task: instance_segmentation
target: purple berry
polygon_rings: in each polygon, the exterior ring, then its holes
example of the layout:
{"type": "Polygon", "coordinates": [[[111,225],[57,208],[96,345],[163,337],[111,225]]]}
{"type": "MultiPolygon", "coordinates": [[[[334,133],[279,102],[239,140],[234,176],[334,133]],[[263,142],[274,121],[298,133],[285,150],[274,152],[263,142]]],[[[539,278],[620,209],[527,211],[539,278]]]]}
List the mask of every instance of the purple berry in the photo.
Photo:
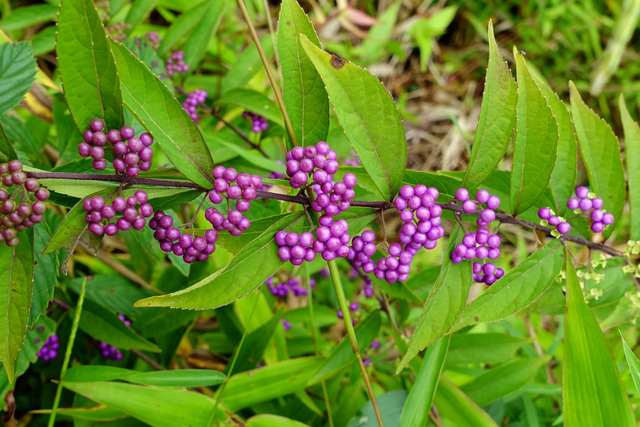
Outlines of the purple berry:
{"type": "Polygon", "coordinates": [[[579,186],[581,187],[577,187],[575,191],[576,196],[580,199],[584,199],[588,196],[588,192],[589,192],[587,188],[583,186],[579,186]]]}

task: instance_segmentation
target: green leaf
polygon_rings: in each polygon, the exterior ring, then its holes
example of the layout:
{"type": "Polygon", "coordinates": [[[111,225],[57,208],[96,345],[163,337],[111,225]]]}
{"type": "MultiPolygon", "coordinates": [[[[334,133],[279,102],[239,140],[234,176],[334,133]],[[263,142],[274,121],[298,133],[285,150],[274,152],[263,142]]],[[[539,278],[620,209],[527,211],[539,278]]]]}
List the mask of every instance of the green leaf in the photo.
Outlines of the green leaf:
{"type": "MultiPolygon", "coordinates": [[[[255,45],[251,44],[237,58],[225,76],[222,81],[221,93],[223,94],[230,90],[244,87],[256,73],[262,70],[261,60],[255,45]]],[[[268,34],[260,38],[260,44],[266,57],[269,58],[274,55],[274,48],[272,36],[268,34]]]]}
{"type": "Polygon", "coordinates": [[[217,30],[222,17],[226,13],[227,0],[208,1],[208,6],[203,12],[202,17],[191,33],[186,42],[183,49],[184,53],[184,61],[192,70],[200,63],[206,52],[210,42],[217,30]]]}
{"type": "Polygon", "coordinates": [[[518,119],[516,125],[515,146],[511,173],[510,208],[515,215],[519,212],[524,212],[542,197],[548,185],[557,157],[558,135],[558,125],[551,109],[537,84],[531,75],[522,54],[514,47],[514,56],[516,60],[518,91],[516,110],[518,119]]]}
{"type": "Polygon", "coordinates": [[[400,186],[405,173],[407,157],[407,150],[403,124],[393,99],[378,79],[367,71],[328,53],[324,52],[302,35],[301,44],[321,76],[331,100],[335,113],[351,144],[381,195],[387,200],[391,200],[400,186]]]}
{"type": "MultiPolygon", "coordinates": [[[[65,380],[61,384],[66,388],[97,402],[125,413],[143,422],[155,427],[173,427],[178,423],[185,426],[200,427],[208,426],[216,404],[214,400],[202,394],[178,389],[171,389],[112,382],[69,382],[65,380]]],[[[227,419],[223,409],[218,407],[215,414],[215,419],[221,421],[227,419]]]]}
{"type": "Polygon", "coordinates": [[[444,363],[451,337],[447,336],[441,338],[427,349],[422,364],[420,371],[410,391],[402,411],[399,427],[412,427],[425,426],[429,418],[429,414],[443,368],[444,363]]]}
{"type": "Polygon", "coordinates": [[[625,185],[623,168],[618,141],[610,126],[586,105],[581,98],[579,93],[573,82],[570,82],[571,105],[573,121],[578,139],[581,156],[585,165],[591,186],[590,191],[594,193],[604,201],[604,208],[615,216],[615,221],[604,233],[608,239],[621,216],[625,200],[625,185]]]}
{"type": "Polygon", "coordinates": [[[158,0],[138,0],[133,2],[131,7],[126,17],[125,21],[129,26],[126,32],[130,33],[146,18],[147,18],[158,2],[158,0]]]}
{"type": "Polygon", "coordinates": [[[442,378],[439,385],[434,399],[434,403],[443,417],[453,422],[456,427],[498,427],[494,420],[463,392],[452,384],[448,379],[442,378]]]}
{"type": "Polygon", "coordinates": [[[568,427],[578,426],[582,427],[601,426],[635,426],[634,416],[625,390],[604,336],[594,316],[585,302],[570,255],[566,254],[566,306],[564,332],[564,351],[562,384],[564,425],[568,427]]]}
{"type": "Polygon", "coordinates": [[[463,180],[463,186],[467,188],[473,193],[477,186],[485,180],[503,158],[509,145],[516,120],[516,104],[517,92],[516,85],[509,69],[501,56],[495,40],[492,24],[490,20],[488,31],[489,51],[489,62],[486,74],[485,85],[480,116],[477,128],[469,164],[463,180]]]}
{"type": "Polygon", "coordinates": [[[637,392],[640,394],[640,362],[631,349],[624,338],[621,331],[619,331],[621,336],[625,358],[635,386],[637,392]]]}
{"type": "Polygon", "coordinates": [[[112,41],[112,47],[121,81],[123,99],[126,106],[136,118],[154,138],[177,169],[192,181],[206,188],[211,188],[211,174],[214,164],[208,149],[198,128],[178,102],[171,94],[166,86],[142,63],[121,44],[112,41]]]}
{"type": "Polygon", "coordinates": [[[268,414],[262,414],[251,417],[246,423],[246,427],[303,427],[307,425],[297,421],[280,416],[276,415],[268,414]]]}
{"type": "Polygon", "coordinates": [[[302,146],[314,145],[319,141],[325,141],[329,128],[329,103],[328,96],[319,74],[309,58],[304,52],[300,39],[301,34],[305,35],[315,46],[320,47],[320,43],[312,23],[296,0],[283,0],[278,25],[278,55],[283,77],[283,100],[292,125],[298,143],[302,146]]]}
{"type": "MultiPolygon", "coordinates": [[[[310,384],[318,383],[331,377],[352,363],[356,361],[356,359],[348,337],[344,337],[340,343],[332,351],[326,360],[316,369],[312,378],[310,384]]],[[[361,322],[356,326],[355,331],[359,349],[362,354],[368,348],[379,333],[381,324],[381,320],[378,311],[373,311],[361,322]]]]}
{"type": "Polygon", "coordinates": [[[518,360],[508,363],[492,369],[482,374],[460,388],[465,393],[479,405],[484,406],[488,405],[498,399],[518,390],[528,383],[533,380],[540,368],[549,361],[549,357],[538,357],[518,360]]]}
{"type": "MultiPolygon", "coordinates": [[[[37,262],[34,267],[33,292],[30,311],[29,326],[33,326],[38,320],[41,315],[46,312],[47,307],[52,299],[57,282],[58,270],[59,264],[58,257],[52,254],[38,255],[37,262]]],[[[34,225],[34,253],[39,254],[43,252],[51,237],[51,233],[46,222],[34,225]]]]}
{"type": "Polygon", "coordinates": [[[629,193],[630,227],[630,240],[640,240],[640,168],[637,166],[640,165],[640,128],[637,123],[631,117],[628,111],[622,93],[619,99],[619,106],[621,113],[621,118],[624,130],[625,142],[625,152],[628,180],[629,193]]]}
{"type": "Polygon", "coordinates": [[[319,357],[306,357],[291,359],[254,370],[237,374],[229,378],[221,402],[227,409],[234,412],[241,409],[304,389],[313,374],[314,370],[323,359],[319,357]]]}
{"type": "Polygon", "coordinates": [[[83,309],[79,325],[81,330],[98,340],[103,341],[121,349],[136,349],[159,352],[160,350],[157,346],[134,332],[131,328],[127,327],[123,321],[119,319],[115,312],[113,312],[101,305],[90,300],[85,300],[83,309]]]}
{"type": "Polygon", "coordinates": [[[4,162],[8,162],[9,160],[16,159],[17,155],[11,143],[7,137],[1,124],[0,125],[0,161],[4,162]]]}
{"type": "Polygon", "coordinates": [[[124,120],[119,78],[105,30],[92,0],[62,0],[58,20],[57,46],[58,66],[67,104],[77,126],[82,131],[89,128],[90,121],[95,118],[104,119],[107,129],[122,128],[124,120]]]}
{"type": "Polygon", "coordinates": [[[502,333],[467,333],[463,334],[453,334],[447,355],[446,361],[448,365],[459,365],[481,363],[488,363],[492,364],[502,362],[513,357],[518,349],[531,341],[530,339],[522,338],[502,333]]]}
{"type": "Polygon", "coordinates": [[[55,20],[57,12],[57,7],[52,5],[41,4],[39,5],[35,5],[23,7],[11,11],[11,14],[0,20],[0,28],[5,31],[8,32],[19,30],[41,23],[55,20]]]}
{"type": "MultiPolygon", "coordinates": [[[[449,256],[445,256],[439,276],[426,301],[421,315],[409,344],[408,349],[396,370],[398,374],[416,356],[418,352],[435,342],[438,338],[447,333],[451,327],[456,321],[465,307],[472,279],[471,274],[471,263],[454,264],[449,256]]],[[[446,253],[451,253],[457,243],[462,240],[462,235],[459,231],[459,226],[456,226],[450,236],[449,243],[446,253]]]]}
{"type": "Polygon", "coordinates": [[[34,259],[33,248],[33,230],[29,231],[20,234],[20,243],[14,247],[10,247],[5,244],[0,245],[0,306],[3,314],[0,318],[0,357],[10,383],[14,381],[14,363],[24,339],[28,321],[32,294],[33,270],[34,259]]]}
{"type": "Polygon", "coordinates": [[[387,47],[396,23],[401,4],[399,3],[392,3],[378,18],[378,23],[372,26],[367,33],[367,38],[363,40],[359,50],[367,63],[373,63],[386,55],[389,49],[387,47]]]}
{"type": "Polygon", "coordinates": [[[218,385],[224,382],[226,378],[224,374],[220,372],[211,370],[191,369],[183,369],[159,371],[142,372],[110,366],[90,365],[72,367],[65,375],[64,381],[69,382],[90,382],[103,381],[122,380],[132,383],[144,385],[176,387],[201,387],[218,385]]]}
{"type": "MultiPolygon", "coordinates": [[[[398,426],[402,410],[407,398],[408,393],[404,390],[392,390],[376,397],[377,404],[380,412],[382,424],[385,426],[398,426]]],[[[355,415],[349,422],[347,427],[377,427],[380,425],[377,420],[376,414],[371,401],[369,399],[362,407],[359,412],[359,415],[355,415]]]]}
{"type": "Polygon", "coordinates": [[[545,247],[538,250],[499,280],[470,304],[466,308],[452,329],[457,330],[469,325],[485,322],[492,322],[506,318],[518,312],[531,304],[550,287],[562,268],[564,256],[560,242],[556,240],[550,243],[545,247]]]}
{"type": "MultiPolygon", "coordinates": [[[[235,363],[233,366],[233,371],[228,371],[229,376],[239,372],[255,369],[258,364],[262,359],[265,351],[280,321],[278,317],[273,317],[270,321],[253,331],[247,334],[244,339],[242,346],[238,347],[238,351],[234,354],[235,363]]],[[[259,292],[251,295],[261,295],[259,292]]],[[[251,314],[253,319],[254,310],[251,314]]],[[[255,303],[251,305],[255,308],[255,303]]]]}
{"type": "Polygon", "coordinates": [[[210,1],[202,1],[199,3],[194,5],[188,10],[181,14],[171,25],[163,37],[162,41],[158,47],[158,54],[163,55],[171,49],[184,37],[192,31],[201,20],[209,6],[210,1]]]}
{"type": "MultiPolygon", "coordinates": [[[[215,103],[217,105],[233,105],[238,106],[257,114],[261,115],[283,127],[284,123],[281,111],[275,103],[262,93],[247,89],[232,89],[221,96],[215,103]]],[[[316,143],[321,140],[317,138],[316,143]]]]}
{"type": "Polygon", "coordinates": [[[303,226],[298,222],[295,227],[287,228],[298,218],[300,214],[291,214],[278,220],[241,250],[236,255],[228,265],[192,286],[183,290],[167,295],[150,297],[136,302],[134,307],[148,307],[152,306],[202,310],[226,305],[251,292],[261,285],[278,270],[283,263],[277,254],[278,246],[274,240],[275,233],[280,230],[297,231],[303,226]]]}
{"type": "Polygon", "coordinates": [[[36,62],[33,56],[30,43],[25,41],[24,42],[6,43],[0,45],[0,95],[0,116],[17,105],[19,101],[23,99],[25,95],[29,90],[36,76],[36,62]]]}

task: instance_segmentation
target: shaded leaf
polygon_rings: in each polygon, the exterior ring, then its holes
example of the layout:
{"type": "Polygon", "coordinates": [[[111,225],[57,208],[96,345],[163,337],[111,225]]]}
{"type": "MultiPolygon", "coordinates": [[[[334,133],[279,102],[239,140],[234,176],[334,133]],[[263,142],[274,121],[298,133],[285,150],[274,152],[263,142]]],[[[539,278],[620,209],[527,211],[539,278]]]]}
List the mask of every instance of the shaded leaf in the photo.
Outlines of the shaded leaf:
{"type": "Polygon", "coordinates": [[[35,4],[30,6],[21,7],[14,10],[0,21],[0,28],[6,32],[10,32],[23,29],[39,23],[55,20],[58,8],[56,6],[44,4],[35,4]]]}
{"type": "Polygon", "coordinates": [[[183,48],[184,54],[184,61],[192,70],[200,63],[206,52],[210,42],[217,30],[222,17],[226,13],[227,0],[208,1],[208,6],[203,12],[201,18],[187,39],[183,48]]]}
{"type": "Polygon", "coordinates": [[[619,99],[619,105],[624,132],[625,140],[625,153],[627,170],[629,193],[629,207],[631,223],[630,228],[630,239],[635,240],[640,240],[640,168],[637,166],[640,165],[640,128],[637,123],[631,117],[628,111],[622,93],[619,99]]]}
{"type": "MultiPolygon", "coordinates": [[[[256,73],[262,70],[261,60],[255,45],[251,44],[237,58],[223,79],[221,85],[221,93],[223,94],[230,90],[244,87],[256,73]]],[[[259,39],[261,46],[266,57],[269,58],[274,55],[274,46],[272,36],[268,34],[259,39]]]]}
{"type": "Polygon", "coordinates": [[[175,46],[180,40],[191,32],[201,20],[204,15],[205,10],[207,10],[210,2],[206,1],[201,1],[193,6],[189,9],[181,14],[171,25],[164,35],[161,42],[158,47],[157,51],[159,55],[163,55],[175,46]]]}
{"type": "Polygon", "coordinates": [[[39,318],[46,310],[49,303],[52,299],[57,282],[58,270],[59,264],[58,257],[53,254],[39,255],[43,252],[51,237],[51,233],[46,222],[34,225],[34,253],[38,255],[34,268],[33,293],[29,318],[29,326],[33,326],[37,322],[39,318]]]}
{"type": "Polygon", "coordinates": [[[0,125],[0,161],[5,162],[17,158],[17,155],[11,143],[7,137],[1,124],[0,125]]]}
{"type": "Polygon", "coordinates": [[[453,334],[450,343],[446,361],[449,364],[499,363],[512,358],[517,350],[532,340],[528,339],[501,333],[467,333],[465,334],[453,334]]]}
{"type": "Polygon", "coordinates": [[[36,72],[36,62],[29,42],[24,41],[22,42],[8,43],[0,44],[0,95],[0,115],[8,111],[17,105],[19,101],[23,99],[25,95],[29,90],[35,78],[36,72]]]}
{"type": "Polygon", "coordinates": [[[144,19],[148,17],[158,2],[158,0],[138,0],[133,2],[131,7],[124,21],[129,25],[126,32],[132,32],[144,19]]]}

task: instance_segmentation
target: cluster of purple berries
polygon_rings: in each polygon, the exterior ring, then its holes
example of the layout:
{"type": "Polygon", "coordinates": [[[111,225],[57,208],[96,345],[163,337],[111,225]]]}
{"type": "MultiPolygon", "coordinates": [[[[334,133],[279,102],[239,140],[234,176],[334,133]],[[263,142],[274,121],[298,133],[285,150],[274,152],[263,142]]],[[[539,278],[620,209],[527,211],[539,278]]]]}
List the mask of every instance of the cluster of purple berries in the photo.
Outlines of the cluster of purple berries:
{"type": "Polygon", "coordinates": [[[257,134],[268,129],[269,126],[266,118],[260,115],[252,113],[248,111],[244,111],[242,115],[244,119],[250,118],[252,123],[252,131],[257,134]]]}
{"type": "Polygon", "coordinates": [[[162,37],[156,32],[154,31],[150,31],[145,34],[145,37],[150,41],[151,45],[154,50],[157,50],[159,45],[162,41],[162,37]]]}
{"type": "MultiPolygon", "coordinates": [[[[102,357],[107,358],[114,361],[122,360],[123,355],[118,348],[109,344],[105,342],[100,342],[99,345],[102,357]]],[[[122,314],[118,314],[118,318],[124,322],[127,327],[131,327],[131,322],[122,314]]]]}
{"type": "Polygon", "coordinates": [[[592,221],[591,226],[591,230],[595,233],[599,233],[603,231],[605,227],[613,223],[615,219],[614,215],[602,209],[603,207],[603,200],[598,197],[592,197],[586,187],[581,186],[576,188],[575,192],[576,198],[570,198],[567,202],[567,207],[572,210],[577,211],[576,213],[589,213],[589,217],[592,221]]]}
{"type": "Polygon", "coordinates": [[[570,233],[571,228],[570,224],[560,217],[555,215],[551,209],[547,207],[543,207],[538,210],[538,214],[539,218],[543,220],[545,225],[556,227],[557,232],[563,235],[570,233]]]}
{"type": "Polygon", "coordinates": [[[137,190],[133,196],[131,196],[126,199],[120,196],[114,198],[109,206],[101,195],[86,199],[83,203],[83,207],[86,212],[85,216],[85,220],[89,225],[89,231],[96,235],[102,235],[103,233],[109,236],[115,236],[120,231],[125,231],[131,228],[141,231],[146,225],[146,218],[153,216],[153,209],[148,202],[148,196],[144,190],[137,190]],[[112,219],[121,211],[123,215],[114,222],[108,222],[112,219]],[[102,224],[106,219],[107,225],[102,224]]]}
{"type": "MultiPolygon", "coordinates": [[[[334,222],[333,217],[343,212],[347,211],[350,207],[350,202],[355,196],[355,192],[354,188],[357,184],[357,179],[355,175],[351,173],[346,173],[342,181],[334,182],[327,176],[328,180],[322,183],[316,183],[313,188],[317,198],[310,203],[313,210],[319,213],[323,213],[319,219],[319,223],[324,226],[329,226],[334,222]]],[[[314,181],[317,172],[323,172],[320,170],[314,172],[314,181]]],[[[320,174],[323,179],[326,174],[320,174]]]]}
{"type": "Polygon", "coordinates": [[[44,361],[48,361],[53,359],[57,357],[59,346],[59,341],[58,336],[54,334],[49,337],[45,342],[43,346],[36,354],[37,358],[41,359],[44,361]]]}
{"type": "Polygon", "coordinates": [[[184,51],[175,51],[172,55],[167,61],[166,69],[168,77],[173,77],[174,73],[185,73],[189,71],[189,66],[184,63],[184,51]]]}
{"type": "Polygon", "coordinates": [[[438,240],[444,235],[444,230],[441,225],[441,218],[442,208],[435,203],[440,194],[435,187],[426,187],[423,183],[414,187],[407,185],[400,188],[398,195],[394,200],[394,205],[400,212],[400,218],[404,223],[399,234],[399,240],[411,255],[415,255],[420,248],[424,248],[430,250],[435,248],[438,240]]]}
{"type": "Polygon", "coordinates": [[[295,189],[303,187],[308,183],[310,174],[313,174],[313,181],[318,184],[323,184],[331,180],[331,176],[337,172],[339,165],[336,160],[337,156],[334,150],[331,150],[329,146],[326,142],[321,141],[315,146],[295,147],[286,154],[286,172],[290,179],[290,185],[295,189]]]}
{"type": "Polygon", "coordinates": [[[403,249],[402,245],[394,242],[390,244],[388,250],[389,256],[380,258],[377,262],[373,271],[375,276],[379,279],[387,281],[389,283],[394,283],[397,281],[407,281],[410,271],[410,265],[413,259],[413,254],[406,245],[404,249],[403,249]]]}
{"type": "Polygon", "coordinates": [[[500,237],[496,234],[491,234],[485,227],[480,227],[475,233],[471,232],[464,235],[461,243],[455,246],[454,250],[451,255],[451,258],[454,263],[460,263],[466,260],[470,261],[476,259],[483,260],[487,259],[494,260],[499,258],[501,252],[499,248],[501,241],[500,237]]]}
{"type": "Polygon", "coordinates": [[[376,245],[373,243],[375,240],[375,233],[370,230],[365,230],[361,236],[354,237],[351,244],[347,258],[352,261],[354,267],[358,268],[362,268],[365,273],[372,273],[375,268],[375,262],[370,258],[376,253],[377,249],[376,245]]]}
{"type": "Polygon", "coordinates": [[[186,99],[182,105],[183,108],[189,115],[196,124],[199,120],[199,117],[197,113],[197,107],[205,103],[207,96],[207,92],[202,90],[196,90],[188,94],[186,99]]]}
{"type": "MultiPolygon", "coordinates": [[[[271,277],[265,282],[268,288],[272,295],[279,298],[285,298],[290,292],[295,296],[304,296],[308,295],[308,290],[302,286],[301,280],[297,278],[291,278],[283,283],[274,283],[273,277],[271,277]]],[[[314,279],[310,279],[309,284],[312,291],[315,287],[316,283],[314,279]]]]}
{"type": "MultiPolygon", "coordinates": [[[[288,232],[281,230],[276,233],[275,237],[275,241],[280,247],[278,251],[279,258],[283,261],[289,261],[294,265],[300,265],[305,261],[311,262],[315,259],[317,253],[315,249],[316,245],[316,241],[313,235],[309,232],[304,232],[299,235],[297,232],[288,232]]],[[[319,244],[323,243],[318,241],[319,244]]]]}
{"type": "MultiPolygon", "coordinates": [[[[377,339],[375,340],[374,340],[370,346],[366,351],[366,352],[370,351],[372,352],[379,349],[380,345],[380,343],[377,339]]],[[[371,361],[370,357],[367,357],[363,359],[363,363],[367,366],[370,366],[372,362],[371,361]]]]}
{"type": "Polygon", "coordinates": [[[22,170],[23,164],[18,160],[13,160],[7,163],[0,163],[0,179],[1,183],[0,190],[0,245],[3,241],[8,247],[16,247],[20,241],[17,233],[43,221],[43,215],[46,210],[45,202],[50,196],[48,189],[41,188],[36,178],[27,178],[26,173],[22,170]],[[33,193],[36,200],[32,200],[29,193],[33,193]],[[6,190],[16,186],[12,193],[6,190]],[[15,202],[20,195],[20,203],[15,202]]]}
{"type": "Polygon", "coordinates": [[[119,173],[124,173],[130,177],[138,176],[141,171],[148,171],[151,167],[151,160],[153,156],[153,150],[151,146],[154,138],[146,132],[137,137],[133,128],[125,125],[122,129],[112,129],[104,133],[105,126],[103,120],[95,118],[91,121],[90,128],[83,133],[84,142],[79,144],[78,151],[82,157],[91,157],[93,161],[93,167],[97,170],[104,170],[107,165],[105,158],[105,147],[108,143],[112,143],[114,156],[113,167],[119,173]]]}
{"type": "Polygon", "coordinates": [[[355,151],[351,151],[349,157],[346,157],[344,161],[345,165],[350,166],[357,167],[361,165],[361,162],[356,152],[355,151]]]}
{"type": "Polygon", "coordinates": [[[218,240],[218,234],[216,230],[210,229],[206,231],[204,237],[199,236],[194,238],[191,234],[185,233],[181,233],[179,229],[173,226],[173,218],[162,211],[157,211],[148,226],[154,231],[154,238],[160,242],[160,248],[165,252],[172,252],[177,256],[182,256],[184,261],[188,263],[192,263],[196,261],[206,261],[211,254],[215,252],[216,248],[215,242],[218,240]]]}
{"type": "Polygon", "coordinates": [[[489,286],[496,282],[499,279],[505,275],[504,270],[500,268],[496,268],[494,264],[490,262],[483,264],[479,262],[473,262],[472,267],[473,279],[479,283],[484,283],[489,286]]]}
{"type": "MultiPolygon", "coordinates": [[[[354,313],[359,309],[359,305],[357,302],[353,302],[349,304],[349,311],[354,313]]],[[[339,319],[343,319],[343,315],[342,310],[337,310],[336,314],[339,319]]],[[[352,318],[352,323],[356,322],[353,319],[352,318]]]]}

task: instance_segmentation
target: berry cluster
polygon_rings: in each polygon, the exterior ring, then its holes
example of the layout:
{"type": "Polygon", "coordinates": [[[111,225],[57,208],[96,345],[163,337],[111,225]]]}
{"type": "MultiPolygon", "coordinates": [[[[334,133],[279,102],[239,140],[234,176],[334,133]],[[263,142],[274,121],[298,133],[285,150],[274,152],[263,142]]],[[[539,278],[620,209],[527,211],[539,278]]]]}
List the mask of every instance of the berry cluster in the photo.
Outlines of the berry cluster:
{"type": "Polygon", "coordinates": [[[543,207],[538,210],[538,214],[539,218],[543,220],[543,225],[549,225],[555,227],[558,233],[564,235],[570,233],[571,227],[569,223],[565,221],[562,217],[556,216],[554,212],[550,208],[546,207],[543,207]]]}
{"type": "Polygon", "coordinates": [[[436,188],[420,184],[414,187],[407,185],[400,188],[398,195],[394,200],[394,205],[400,212],[400,218],[404,223],[399,234],[399,240],[411,255],[415,255],[420,248],[424,248],[429,250],[435,248],[438,240],[444,235],[444,230],[441,225],[441,218],[442,208],[435,203],[440,194],[436,188]]]}
{"type": "Polygon", "coordinates": [[[356,152],[355,151],[351,151],[348,158],[347,156],[344,161],[345,165],[350,166],[357,167],[361,165],[361,162],[356,152]]]}
{"type": "Polygon", "coordinates": [[[289,261],[294,265],[301,265],[305,260],[310,262],[314,260],[320,251],[316,251],[316,247],[320,248],[320,240],[317,245],[314,236],[309,232],[304,232],[299,235],[295,232],[288,232],[281,230],[276,233],[275,237],[275,241],[280,247],[278,250],[278,256],[283,261],[289,261]]]}
{"type": "Polygon", "coordinates": [[[402,245],[398,243],[391,243],[388,248],[389,256],[380,258],[377,262],[373,272],[378,279],[387,281],[389,283],[394,283],[397,281],[407,281],[410,270],[410,265],[413,259],[413,255],[410,250],[410,244],[403,249],[402,245]]]}
{"type": "Polygon", "coordinates": [[[194,122],[199,122],[199,117],[197,113],[197,109],[198,105],[202,105],[206,100],[207,96],[207,92],[202,90],[196,90],[189,93],[186,99],[182,105],[183,109],[187,112],[194,122]]]}
{"type": "MultiPolygon", "coordinates": [[[[349,311],[352,312],[356,312],[359,308],[359,304],[356,302],[351,302],[353,303],[349,304],[349,311]]],[[[339,319],[343,319],[343,315],[342,310],[337,310],[336,314],[339,319]]],[[[354,323],[354,321],[352,318],[352,323],[354,323]]]]}
{"type": "MultiPolygon", "coordinates": [[[[319,219],[319,223],[324,226],[329,226],[334,222],[333,217],[342,212],[347,211],[350,207],[350,202],[355,196],[355,192],[354,188],[357,183],[357,179],[355,175],[351,173],[346,173],[342,181],[334,182],[327,176],[328,180],[322,183],[317,182],[313,187],[316,194],[316,199],[310,203],[313,210],[322,214],[319,219]]],[[[318,173],[322,179],[327,175],[321,173],[321,170],[317,170],[314,174],[314,182],[318,173]]]]}
{"type": "Polygon", "coordinates": [[[330,181],[332,175],[338,171],[339,164],[336,160],[337,156],[335,151],[331,150],[329,146],[326,142],[321,141],[315,146],[295,147],[286,154],[286,172],[290,179],[290,185],[296,189],[305,186],[309,180],[309,174],[313,173],[313,181],[318,184],[323,184],[330,181]]]}
{"type": "Polygon", "coordinates": [[[57,357],[59,346],[59,341],[58,336],[54,334],[49,337],[45,342],[42,348],[36,353],[36,357],[44,361],[48,361],[53,359],[57,357]]]}
{"type": "Polygon", "coordinates": [[[472,265],[473,278],[476,282],[483,283],[490,286],[494,283],[499,279],[504,276],[504,272],[501,268],[497,268],[493,263],[489,262],[483,264],[479,262],[474,262],[472,265]]]}
{"type": "Polygon", "coordinates": [[[248,111],[244,111],[242,115],[244,119],[250,118],[252,123],[252,131],[257,134],[268,129],[269,126],[266,118],[260,115],[252,113],[248,111]]]}
{"type": "Polygon", "coordinates": [[[375,262],[370,258],[376,253],[377,249],[376,245],[373,243],[375,239],[375,233],[370,230],[365,230],[361,236],[357,236],[353,238],[351,246],[349,248],[349,253],[347,257],[353,264],[357,268],[362,268],[363,271],[367,273],[372,273],[375,268],[375,262]]]}
{"type": "Polygon", "coordinates": [[[110,236],[115,236],[120,231],[125,231],[133,227],[136,230],[141,230],[146,226],[146,218],[153,216],[153,208],[147,203],[148,199],[146,192],[142,190],[137,190],[134,195],[126,199],[120,196],[114,198],[109,206],[101,195],[86,199],[83,203],[83,207],[86,212],[85,216],[85,220],[89,225],[89,231],[96,235],[106,234],[110,236]],[[122,216],[118,218],[115,222],[108,222],[120,212],[122,212],[122,216]],[[107,225],[102,224],[106,219],[107,225]]]}
{"type": "MultiPolygon", "coordinates": [[[[272,295],[279,298],[285,298],[290,292],[295,296],[304,296],[308,295],[308,290],[302,286],[301,280],[297,278],[291,278],[283,283],[273,283],[273,277],[271,277],[265,282],[268,288],[272,295]]],[[[314,279],[310,279],[309,284],[312,291],[316,283],[314,279]]]]}
{"type": "MultiPolygon", "coordinates": [[[[114,361],[122,360],[123,355],[118,348],[109,344],[105,342],[100,342],[99,345],[102,357],[107,358],[114,361]]],[[[118,314],[118,318],[124,322],[127,327],[131,327],[131,322],[122,314],[118,314]]]]}
{"type": "Polygon", "coordinates": [[[91,121],[89,129],[84,132],[83,136],[85,142],[79,144],[78,151],[82,157],[91,157],[93,161],[93,167],[97,170],[104,170],[107,165],[105,158],[105,144],[112,143],[114,156],[113,167],[118,173],[125,173],[130,177],[138,176],[141,171],[148,171],[151,167],[151,160],[153,156],[153,149],[149,147],[153,144],[153,137],[146,132],[136,137],[133,127],[125,126],[121,129],[112,129],[104,133],[105,126],[103,121],[96,118],[91,121]]]}
{"type": "Polygon", "coordinates": [[[589,213],[589,217],[592,221],[591,226],[591,230],[595,233],[599,233],[603,231],[607,225],[609,225],[613,223],[615,219],[613,215],[603,209],[603,200],[589,193],[588,188],[581,186],[575,189],[576,198],[570,198],[567,202],[567,207],[577,213],[589,213]]]}
{"type": "Polygon", "coordinates": [[[162,211],[157,211],[148,226],[154,231],[154,238],[160,242],[160,248],[165,252],[172,252],[178,256],[182,256],[184,261],[188,263],[192,263],[196,261],[206,261],[208,258],[216,249],[215,243],[218,238],[218,234],[216,230],[210,229],[206,231],[204,237],[199,236],[194,238],[191,234],[185,233],[181,233],[179,229],[173,226],[173,218],[162,211]]]}
{"type": "Polygon", "coordinates": [[[156,32],[154,31],[150,31],[145,34],[145,37],[150,41],[151,45],[154,50],[157,50],[159,45],[162,41],[162,37],[156,32]]]}
{"type": "Polygon", "coordinates": [[[331,261],[337,258],[348,257],[350,250],[348,245],[352,238],[348,232],[349,225],[345,219],[339,219],[328,226],[322,225],[316,229],[316,236],[317,240],[314,242],[313,249],[317,254],[321,254],[322,258],[326,261],[331,261]]]}
{"type": "Polygon", "coordinates": [[[23,164],[18,160],[13,160],[8,163],[0,163],[0,244],[4,241],[7,246],[14,247],[20,243],[17,233],[42,222],[46,206],[45,202],[49,197],[49,190],[41,188],[37,180],[33,178],[27,178],[26,173],[22,170],[23,164]],[[32,200],[29,193],[33,193],[36,200],[32,200]],[[6,190],[16,186],[12,193],[6,190]]]}
{"type": "Polygon", "coordinates": [[[189,71],[189,65],[185,64],[183,59],[184,57],[184,51],[176,51],[167,61],[166,69],[168,77],[173,77],[174,73],[179,73],[183,72],[185,73],[189,71]]]}

